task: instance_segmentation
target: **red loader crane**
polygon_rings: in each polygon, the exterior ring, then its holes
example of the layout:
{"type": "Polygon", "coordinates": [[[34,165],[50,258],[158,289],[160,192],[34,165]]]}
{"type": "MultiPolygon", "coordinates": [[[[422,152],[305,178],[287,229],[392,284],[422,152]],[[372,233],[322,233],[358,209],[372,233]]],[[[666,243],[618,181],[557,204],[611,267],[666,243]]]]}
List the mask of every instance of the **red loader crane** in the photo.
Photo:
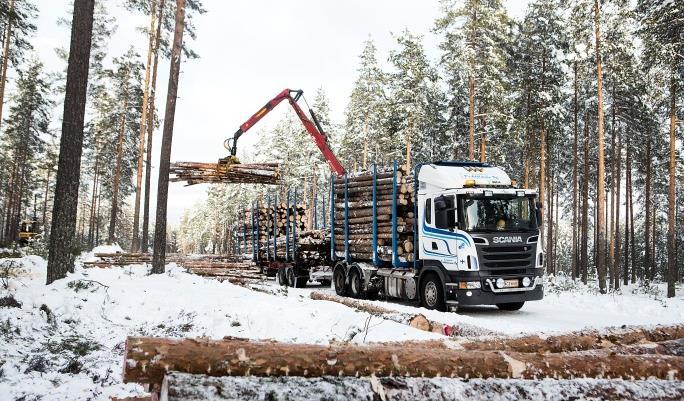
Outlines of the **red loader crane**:
{"type": "Polygon", "coordinates": [[[297,102],[303,95],[303,90],[297,90],[285,89],[268,102],[244,123],[239,128],[234,134],[232,138],[226,139],[224,145],[231,153],[229,157],[220,160],[219,163],[229,165],[229,164],[240,163],[236,157],[237,147],[237,140],[282,101],[287,99],[290,104],[319,149],[333,172],[338,176],[342,176],[346,173],[344,168],[328,145],[327,138],[313,110],[309,107],[309,112],[312,118],[309,119],[297,102]]]}

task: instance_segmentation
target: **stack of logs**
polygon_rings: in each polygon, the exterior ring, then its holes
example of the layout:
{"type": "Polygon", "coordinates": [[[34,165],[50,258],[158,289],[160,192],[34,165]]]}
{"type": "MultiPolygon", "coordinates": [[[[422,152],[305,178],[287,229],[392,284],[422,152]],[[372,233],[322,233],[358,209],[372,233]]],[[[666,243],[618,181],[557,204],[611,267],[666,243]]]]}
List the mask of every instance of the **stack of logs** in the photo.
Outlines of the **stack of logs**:
{"type": "MultiPolygon", "coordinates": [[[[373,207],[372,197],[373,189],[373,172],[363,172],[347,178],[347,191],[349,234],[349,248],[350,256],[355,259],[366,260],[372,259],[372,249],[373,207]]],[[[413,231],[414,205],[415,201],[413,187],[414,183],[412,175],[408,175],[408,170],[407,166],[401,166],[397,171],[396,184],[397,224],[398,241],[397,252],[400,261],[407,262],[413,261],[413,231]]],[[[378,171],[376,182],[376,203],[378,250],[380,260],[391,261],[392,255],[392,235],[393,171],[378,171]]],[[[345,185],[343,180],[337,180],[335,188],[335,249],[338,254],[345,251],[345,185]]]]}
{"type": "MultiPolygon", "coordinates": [[[[292,249],[295,249],[295,258],[300,265],[309,266],[317,266],[324,263],[326,234],[321,230],[307,230],[307,224],[309,211],[306,205],[290,205],[288,218],[288,207],[286,203],[281,203],[269,206],[267,202],[260,201],[257,208],[256,223],[258,227],[259,260],[267,260],[270,252],[270,258],[273,259],[273,240],[275,235],[276,251],[276,259],[280,261],[286,261],[286,251],[290,252],[288,257],[292,258],[292,249]],[[289,250],[287,236],[289,231],[290,239],[289,250]],[[296,236],[296,246],[292,239],[296,236]]],[[[246,209],[239,218],[238,229],[239,234],[245,232],[247,236],[241,236],[241,241],[247,240],[244,249],[247,254],[253,254],[252,234],[254,230],[252,215],[254,209],[246,209]]]]}
{"type": "MultiPolygon", "coordinates": [[[[167,254],[165,259],[166,263],[175,263],[179,266],[185,268],[188,272],[202,276],[211,277],[221,280],[227,280],[231,282],[242,283],[246,281],[262,280],[259,270],[252,261],[246,260],[242,256],[234,255],[199,255],[167,254]]],[[[124,253],[96,253],[95,257],[99,260],[84,262],[84,267],[111,268],[132,265],[148,265],[152,263],[152,254],[146,253],[124,253]]]]}
{"type": "Polygon", "coordinates": [[[206,163],[196,162],[177,162],[170,165],[170,182],[185,181],[187,186],[204,183],[238,183],[261,184],[278,184],[281,177],[279,163],[241,164],[206,163]]]}
{"type": "Polygon", "coordinates": [[[646,399],[680,399],[684,386],[681,381],[684,370],[684,325],[645,328],[635,327],[597,331],[592,330],[544,337],[533,335],[517,338],[489,338],[478,340],[462,340],[456,343],[438,341],[366,344],[362,345],[342,344],[328,345],[296,344],[228,338],[223,340],[128,337],[124,357],[124,381],[149,385],[151,392],[161,391],[162,400],[270,399],[263,395],[256,397],[262,383],[258,377],[270,377],[275,385],[270,389],[288,399],[483,399],[508,393],[514,399],[558,399],[562,400],[593,399],[641,400],[646,399]],[[333,389],[346,397],[325,397],[319,392],[328,385],[319,380],[339,380],[333,389]],[[471,397],[453,397],[454,387],[469,385],[471,397]],[[237,383],[246,381],[245,392],[239,395],[227,395],[237,383]],[[543,397],[536,388],[528,395],[524,390],[535,383],[548,389],[543,397]],[[370,390],[362,396],[353,392],[360,391],[358,380],[365,380],[370,390]],[[289,384],[296,385],[300,391],[290,395],[289,384]],[[419,388],[406,388],[411,381],[419,381],[419,388]]]}

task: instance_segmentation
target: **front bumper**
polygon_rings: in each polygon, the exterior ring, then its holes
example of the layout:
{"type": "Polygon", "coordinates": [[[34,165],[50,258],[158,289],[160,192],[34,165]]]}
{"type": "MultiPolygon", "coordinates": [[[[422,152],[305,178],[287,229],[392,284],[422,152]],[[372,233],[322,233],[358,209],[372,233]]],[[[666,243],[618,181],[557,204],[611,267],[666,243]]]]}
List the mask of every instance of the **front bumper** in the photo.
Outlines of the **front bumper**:
{"type": "Polygon", "coordinates": [[[482,272],[449,272],[448,276],[449,280],[445,285],[446,304],[456,305],[493,305],[503,303],[509,303],[539,300],[543,298],[543,282],[541,269],[530,269],[527,273],[516,275],[499,275],[482,272]],[[520,279],[524,277],[528,277],[533,281],[533,285],[526,287],[498,289],[492,284],[499,277],[506,279],[520,279]],[[459,289],[459,281],[480,281],[480,289],[459,289]]]}

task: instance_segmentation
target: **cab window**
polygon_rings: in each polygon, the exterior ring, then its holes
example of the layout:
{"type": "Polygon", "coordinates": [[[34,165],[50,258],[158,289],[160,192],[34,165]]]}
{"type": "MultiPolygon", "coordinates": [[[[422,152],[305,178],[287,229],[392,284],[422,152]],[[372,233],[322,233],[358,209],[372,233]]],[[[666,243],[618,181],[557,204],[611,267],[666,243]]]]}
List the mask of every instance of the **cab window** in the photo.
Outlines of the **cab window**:
{"type": "Polygon", "coordinates": [[[426,199],[424,212],[425,214],[425,221],[427,224],[431,224],[432,216],[432,204],[431,199],[426,199]]]}

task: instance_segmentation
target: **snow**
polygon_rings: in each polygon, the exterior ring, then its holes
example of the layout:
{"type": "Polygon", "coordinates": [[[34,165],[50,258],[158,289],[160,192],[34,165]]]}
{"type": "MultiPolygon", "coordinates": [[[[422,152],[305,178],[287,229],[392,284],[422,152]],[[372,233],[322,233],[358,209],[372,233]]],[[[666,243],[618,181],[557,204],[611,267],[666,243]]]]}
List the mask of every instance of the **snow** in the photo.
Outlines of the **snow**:
{"type": "MultiPolygon", "coordinates": [[[[318,344],[437,339],[443,337],[364,313],[333,302],[311,300],[308,295],[312,289],[282,289],[270,280],[257,291],[192,275],[171,263],[164,275],[149,275],[146,266],[130,266],[107,269],[81,269],[49,286],[45,286],[46,262],[37,255],[11,259],[21,266],[14,272],[7,289],[0,289],[0,298],[11,294],[22,304],[22,308],[0,308],[0,401],[20,399],[63,400],[107,400],[111,397],[142,394],[142,386],[121,383],[125,339],[129,336],[205,337],[220,339],[227,336],[244,338],[318,344]]],[[[505,334],[546,333],[629,324],[684,323],[684,298],[665,299],[653,292],[640,292],[628,287],[621,295],[600,295],[587,288],[571,288],[547,293],[543,301],[529,303],[519,312],[502,312],[489,307],[471,308],[457,314],[431,311],[409,305],[379,301],[373,303],[403,312],[422,313],[433,320],[453,324],[464,323],[505,334]]],[[[93,252],[112,252],[117,248],[106,248],[93,252]]],[[[78,259],[87,260],[93,251],[78,259]]]]}
{"type": "MultiPolygon", "coordinates": [[[[528,302],[520,311],[504,312],[499,310],[494,306],[477,306],[461,308],[458,313],[433,311],[411,305],[382,301],[367,301],[379,306],[401,312],[415,314],[420,313],[432,320],[455,325],[466,324],[486,329],[493,332],[509,335],[519,335],[543,333],[548,334],[581,330],[587,328],[603,328],[629,325],[684,324],[684,298],[680,289],[677,297],[669,299],[665,297],[664,285],[654,287],[647,293],[635,284],[622,288],[621,292],[602,295],[590,287],[578,286],[568,289],[546,290],[543,300],[528,302]]],[[[311,291],[311,289],[297,290],[304,294],[311,291]]],[[[334,292],[331,288],[325,292],[334,292]]]]}
{"type": "Polygon", "coordinates": [[[44,286],[46,264],[44,260],[34,256],[18,259],[24,267],[12,291],[0,290],[0,298],[10,292],[22,305],[21,309],[0,308],[0,401],[19,399],[65,400],[108,399],[112,396],[141,393],[142,389],[139,385],[121,383],[124,342],[127,336],[206,337],[220,339],[226,336],[306,343],[361,342],[435,339],[441,336],[354,311],[342,305],[314,301],[303,295],[274,288],[276,296],[192,275],[170,263],[164,275],[147,275],[147,268],[140,266],[106,269],[81,269],[48,287],[44,286]],[[55,314],[55,324],[48,323],[46,314],[38,310],[44,304],[55,314]],[[75,360],[82,366],[78,369],[69,369],[69,363],[75,360]]]}

